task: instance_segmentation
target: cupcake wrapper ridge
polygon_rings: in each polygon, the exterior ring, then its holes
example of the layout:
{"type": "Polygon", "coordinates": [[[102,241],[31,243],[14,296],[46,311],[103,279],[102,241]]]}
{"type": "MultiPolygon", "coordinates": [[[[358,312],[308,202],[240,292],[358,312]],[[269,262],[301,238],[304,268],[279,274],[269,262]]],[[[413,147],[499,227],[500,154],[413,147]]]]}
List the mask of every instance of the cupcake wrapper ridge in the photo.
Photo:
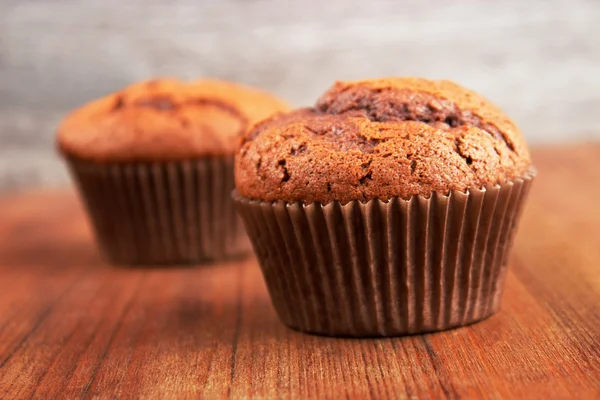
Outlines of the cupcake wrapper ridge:
{"type": "Polygon", "coordinates": [[[521,211],[535,174],[533,170],[522,178],[481,189],[465,192],[455,191],[445,195],[435,193],[429,198],[415,196],[408,200],[395,198],[387,202],[372,200],[366,203],[355,201],[343,205],[337,202],[327,204],[273,203],[246,199],[235,192],[233,196],[257,256],[275,309],[284,324],[301,331],[336,336],[366,337],[389,336],[437,331],[469,324],[490,316],[498,310],[505,280],[507,259],[521,211]]]}
{"type": "Polygon", "coordinates": [[[245,253],[250,249],[242,224],[237,215],[230,195],[233,185],[233,157],[209,157],[195,161],[159,163],[101,164],[78,160],[69,159],[68,164],[89,215],[96,238],[103,253],[112,263],[129,265],[188,264],[231,257],[245,253]]]}

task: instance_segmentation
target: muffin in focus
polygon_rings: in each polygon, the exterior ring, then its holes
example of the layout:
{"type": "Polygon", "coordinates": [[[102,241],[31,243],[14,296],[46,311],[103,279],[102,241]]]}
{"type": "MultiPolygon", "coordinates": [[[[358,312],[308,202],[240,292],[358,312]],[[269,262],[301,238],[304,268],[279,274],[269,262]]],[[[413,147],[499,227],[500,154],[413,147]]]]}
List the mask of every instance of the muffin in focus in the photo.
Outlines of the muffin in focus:
{"type": "Polygon", "coordinates": [[[528,148],[518,128],[501,110],[477,94],[451,82],[409,78],[394,78],[337,83],[318,100],[315,106],[277,115],[254,126],[244,138],[235,160],[235,200],[260,263],[274,306],[285,324],[302,331],[339,336],[386,336],[435,331],[468,324],[492,315],[499,307],[506,270],[507,255],[533,175],[528,148]]]}
{"type": "Polygon", "coordinates": [[[268,94],[246,86],[217,80],[204,80],[189,82],[165,78],[138,83],[86,105],[67,116],[58,129],[58,147],[68,164],[86,207],[102,252],[112,262],[118,264],[186,264],[226,258],[241,255],[250,248],[231,201],[230,193],[233,188],[233,154],[241,136],[252,124],[273,114],[288,109],[284,102],[268,94]]]}

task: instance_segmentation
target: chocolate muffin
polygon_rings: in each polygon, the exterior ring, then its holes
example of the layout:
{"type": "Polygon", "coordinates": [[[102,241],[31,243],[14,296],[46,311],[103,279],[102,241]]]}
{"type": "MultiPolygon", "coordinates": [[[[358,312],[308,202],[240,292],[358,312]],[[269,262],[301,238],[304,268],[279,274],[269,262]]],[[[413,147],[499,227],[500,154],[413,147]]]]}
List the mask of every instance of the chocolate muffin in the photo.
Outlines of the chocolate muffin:
{"type": "Polygon", "coordinates": [[[302,331],[341,336],[385,336],[434,331],[468,324],[490,316],[498,309],[506,270],[507,253],[534,173],[526,143],[516,125],[498,108],[479,95],[449,81],[432,81],[414,78],[393,78],[352,82],[338,82],[318,100],[315,106],[275,116],[254,126],[244,138],[235,161],[236,202],[262,268],[276,310],[286,324],[302,331]]]}
{"type": "Polygon", "coordinates": [[[266,93],[242,85],[214,80],[185,82],[174,79],[156,79],[136,84],[86,105],[67,116],[58,130],[58,147],[66,159],[85,204],[102,251],[109,260],[118,264],[185,264],[236,256],[250,249],[230,198],[233,187],[233,154],[242,134],[255,122],[288,108],[284,102],[266,93]]]}

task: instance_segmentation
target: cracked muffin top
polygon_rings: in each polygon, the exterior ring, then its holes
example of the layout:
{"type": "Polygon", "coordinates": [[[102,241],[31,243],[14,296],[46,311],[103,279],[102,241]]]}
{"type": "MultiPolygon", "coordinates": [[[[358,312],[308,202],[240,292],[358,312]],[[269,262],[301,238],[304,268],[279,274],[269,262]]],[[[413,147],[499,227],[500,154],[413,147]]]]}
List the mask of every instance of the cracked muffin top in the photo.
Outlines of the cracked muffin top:
{"type": "Polygon", "coordinates": [[[118,92],[92,102],[72,112],[62,123],[58,130],[58,146],[63,153],[74,158],[99,162],[124,162],[179,161],[204,156],[233,154],[241,137],[251,125],[277,112],[289,110],[284,102],[269,94],[247,86],[216,80],[205,80],[186,82],[175,79],[163,78],[134,84],[118,92]]]}
{"type": "Polygon", "coordinates": [[[352,82],[338,82],[323,95],[312,108],[305,108],[274,116],[252,127],[247,133],[236,156],[235,170],[236,188],[246,198],[268,201],[342,203],[375,199],[386,201],[394,197],[409,198],[414,195],[430,196],[433,192],[446,193],[452,190],[464,191],[522,176],[531,166],[529,151],[519,129],[500,109],[479,95],[450,81],[433,81],[416,78],[390,78],[352,82]]]}

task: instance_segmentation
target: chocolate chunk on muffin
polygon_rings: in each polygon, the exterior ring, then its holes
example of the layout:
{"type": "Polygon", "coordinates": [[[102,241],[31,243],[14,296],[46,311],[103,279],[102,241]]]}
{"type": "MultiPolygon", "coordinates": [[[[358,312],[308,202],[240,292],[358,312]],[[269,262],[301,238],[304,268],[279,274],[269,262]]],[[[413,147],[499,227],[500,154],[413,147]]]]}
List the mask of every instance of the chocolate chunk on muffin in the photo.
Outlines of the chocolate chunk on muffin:
{"type": "Polygon", "coordinates": [[[231,257],[245,252],[249,247],[229,196],[233,187],[233,154],[242,136],[252,124],[277,112],[287,110],[287,105],[272,95],[247,86],[216,80],[189,82],[166,78],[136,83],[118,92],[92,102],[73,112],[64,120],[58,130],[58,146],[67,161],[87,208],[102,251],[109,260],[118,264],[186,264],[231,257]]]}
{"type": "Polygon", "coordinates": [[[315,106],[277,115],[252,127],[242,142],[235,161],[236,194],[235,198],[261,264],[274,303],[282,319],[291,327],[310,332],[349,336],[391,335],[438,330],[470,323],[489,316],[498,309],[506,266],[506,256],[518,217],[533,175],[528,148],[517,126],[500,109],[476,93],[451,82],[411,78],[392,78],[351,82],[338,82],[320,98],[315,106]],[[345,318],[334,310],[347,309],[345,318]]]}

